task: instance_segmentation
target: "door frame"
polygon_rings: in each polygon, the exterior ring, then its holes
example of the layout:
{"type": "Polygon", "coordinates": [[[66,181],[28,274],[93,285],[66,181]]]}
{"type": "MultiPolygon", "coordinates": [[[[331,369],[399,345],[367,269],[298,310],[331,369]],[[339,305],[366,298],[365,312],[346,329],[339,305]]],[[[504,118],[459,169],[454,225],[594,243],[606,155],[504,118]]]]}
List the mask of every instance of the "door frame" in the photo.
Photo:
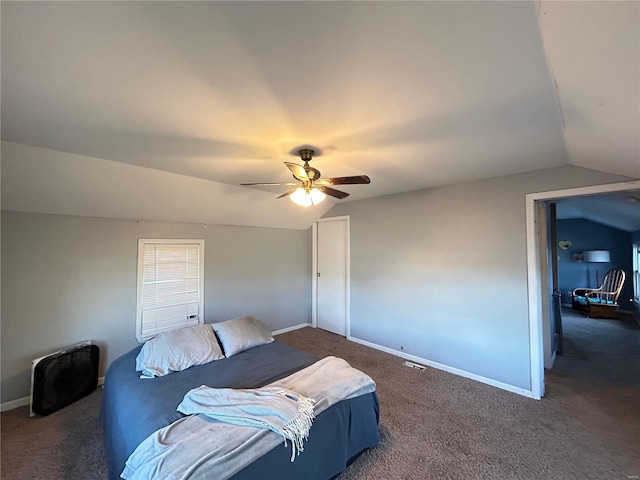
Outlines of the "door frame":
{"type": "Polygon", "coordinates": [[[318,268],[318,223],[322,223],[332,221],[346,221],[346,231],[345,238],[346,244],[345,295],[345,322],[346,320],[345,330],[347,339],[351,339],[350,328],[350,215],[321,218],[312,224],[312,276],[311,280],[312,290],[312,327],[317,329],[317,322],[318,284],[317,280],[318,268]]]}
{"type": "MultiPolygon", "coordinates": [[[[542,324],[544,368],[551,368],[555,361],[556,353],[551,340],[551,308],[552,296],[550,295],[548,281],[544,284],[540,294],[540,304],[543,320],[542,324]],[[547,288],[544,288],[545,284],[547,288]]],[[[547,210],[546,202],[539,201],[535,203],[536,213],[536,220],[538,228],[538,242],[546,246],[541,249],[541,254],[539,261],[540,274],[542,279],[549,279],[549,270],[550,256],[547,251],[548,247],[548,241],[550,237],[550,219],[547,210]]]]}
{"type": "Polygon", "coordinates": [[[531,398],[540,399],[544,394],[544,349],[543,334],[545,322],[549,322],[549,310],[542,308],[543,297],[545,289],[548,289],[548,278],[542,275],[540,265],[541,259],[547,254],[548,244],[546,237],[538,234],[537,213],[537,203],[551,200],[640,189],[640,180],[567,189],[527,194],[525,198],[526,219],[527,260],[529,323],[531,383],[531,398]]]}

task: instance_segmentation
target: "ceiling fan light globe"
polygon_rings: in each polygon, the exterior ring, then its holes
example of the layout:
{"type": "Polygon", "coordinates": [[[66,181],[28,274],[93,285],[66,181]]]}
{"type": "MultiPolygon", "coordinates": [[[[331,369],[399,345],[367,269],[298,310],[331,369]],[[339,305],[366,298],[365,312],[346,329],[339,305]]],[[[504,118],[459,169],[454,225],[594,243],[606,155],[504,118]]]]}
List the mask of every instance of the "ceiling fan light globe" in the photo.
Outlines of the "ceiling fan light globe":
{"type": "Polygon", "coordinates": [[[308,190],[302,187],[295,190],[289,197],[292,201],[298,205],[303,207],[307,207],[321,203],[326,197],[326,196],[323,192],[316,188],[308,190]]]}
{"type": "Polygon", "coordinates": [[[304,188],[298,188],[288,197],[296,204],[303,207],[308,207],[312,205],[312,200],[310,195],[306,192],[304,188]]]}
{"type": "Polygon", "coordinates": [[[313,205],[317,205],[321,203],[326,198],[326,194],[321,191],[317,188],[312,188],[309,193],[309,196],[313,205]]]}

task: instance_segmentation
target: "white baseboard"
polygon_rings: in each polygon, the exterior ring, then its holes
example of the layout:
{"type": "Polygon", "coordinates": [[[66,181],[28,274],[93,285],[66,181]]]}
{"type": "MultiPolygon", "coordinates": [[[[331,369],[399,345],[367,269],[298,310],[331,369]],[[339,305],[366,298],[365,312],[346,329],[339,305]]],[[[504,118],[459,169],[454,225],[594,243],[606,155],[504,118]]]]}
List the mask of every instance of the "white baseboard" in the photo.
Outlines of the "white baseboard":
{"type": "Polygon", "coordinates": [[[533,391],[527,390],[488,378],[462,370],[432,361],[413,355],[409,354],[353,337],[349,336],[348,340],[409,360],[421,364],[457,375],[477,381],[514,393],[530,398],[540,399],[533,395],[533,391]]]}
{"type": "Polygon", "coordinates": [[[285,333],[299,329],[307,327],[311,327],[313,325],[310,323],[302,323],[304,324],[300,324],[289,327],[272,332],[272,335],[277,335],[285,333]]]}
{"type": "Polygon", "coordinates": [[[30,404],[30,396],[28,396],[0,404],[0,412],[11,410],[16,408],[30,404]]]}
{"type": "MultiPolygon", "coordinates": [[[[0,405],[0,412],[4,412],[10,410],[30,404],[31,396],[27,396],[18,399],[5,402],[0,405]]],[[[104,377],[98,377],[98,386],[102,386],[104,383],[104,377]]]]}

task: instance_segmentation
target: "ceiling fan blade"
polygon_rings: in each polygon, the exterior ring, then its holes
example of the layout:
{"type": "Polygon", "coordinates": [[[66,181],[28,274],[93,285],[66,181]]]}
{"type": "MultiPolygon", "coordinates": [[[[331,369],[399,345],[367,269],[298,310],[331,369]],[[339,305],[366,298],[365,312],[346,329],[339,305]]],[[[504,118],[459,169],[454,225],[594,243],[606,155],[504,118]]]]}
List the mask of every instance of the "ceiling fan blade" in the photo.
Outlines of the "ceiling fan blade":
{"type": "Polygon", "coordinates": [[[360,175],[358,176],[338,177],[321,179],[315,183],[318,185],[336,185],[359,184],[370,184],[370,178],[365,175],[360,175]]]}
{"type": "Polygon", "coordinates": [[[289,186],[298,185],[298,183],[296,182],[287,182],[283,183],[247,183],[239,184],[242,186],[289,186]]]}
{"type": "Polygon", "coordinates": [[[306,164],[304,168],[307,174],[308,178],[312,180],[316,180],[320,178],[321,174],[322,173],[318,170],[306,164]]]}
{"type": "Polygon", "coordinates": [[[349,196],[350,194],[345,192],[334,189],[326,186],[318,185],[318,183],[316,183],[316,188],[326,194],[339,199],[343,199],[349,196]]]}
{"type": "Polygon", "coordinates": [[[294,163],[288,162],[284,162],[285,164],[289,169],[292,173],[295,178],[303,182],[309,180],[307,173],[303,167],[303,166],[294,163]]]}
{"type": "Polygon", "coordinates": [[[277,197],[277,199],[278,199],[289,196],[296,191],[299,187],[297,188],[295,188],[277,197]]]}

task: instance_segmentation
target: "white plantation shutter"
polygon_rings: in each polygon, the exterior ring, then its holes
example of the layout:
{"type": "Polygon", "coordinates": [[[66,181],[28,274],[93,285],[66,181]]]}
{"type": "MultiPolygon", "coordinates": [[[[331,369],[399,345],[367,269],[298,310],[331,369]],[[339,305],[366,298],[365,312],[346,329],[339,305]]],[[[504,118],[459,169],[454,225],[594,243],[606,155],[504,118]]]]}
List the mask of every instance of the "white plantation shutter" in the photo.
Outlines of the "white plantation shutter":
{"type": "Polygon", "coordinates": [[[145,341],[163,332],[203,323],[203,264],[204,240],[146,240],[140,239],[138,247],[138,288],[137,337],[139,341],[145,341]]]}

